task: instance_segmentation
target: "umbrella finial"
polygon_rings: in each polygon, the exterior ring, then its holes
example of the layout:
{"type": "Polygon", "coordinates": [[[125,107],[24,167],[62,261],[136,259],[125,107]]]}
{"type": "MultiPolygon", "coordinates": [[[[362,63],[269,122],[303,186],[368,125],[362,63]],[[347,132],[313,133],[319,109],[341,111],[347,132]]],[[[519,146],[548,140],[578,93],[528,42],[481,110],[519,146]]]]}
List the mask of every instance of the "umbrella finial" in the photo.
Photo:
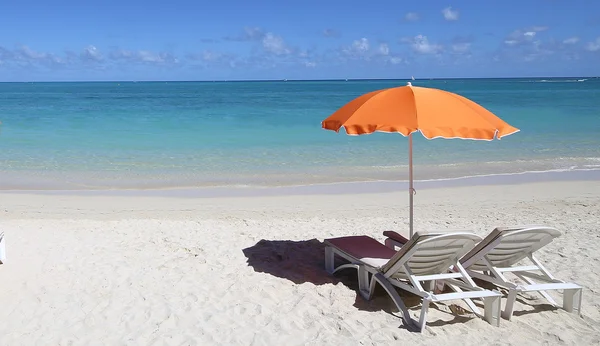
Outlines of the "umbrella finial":
{"type": "Polygon", "coordinates": [[[411,82],[407,82],[407,86],[412,86],[411,82]]]}

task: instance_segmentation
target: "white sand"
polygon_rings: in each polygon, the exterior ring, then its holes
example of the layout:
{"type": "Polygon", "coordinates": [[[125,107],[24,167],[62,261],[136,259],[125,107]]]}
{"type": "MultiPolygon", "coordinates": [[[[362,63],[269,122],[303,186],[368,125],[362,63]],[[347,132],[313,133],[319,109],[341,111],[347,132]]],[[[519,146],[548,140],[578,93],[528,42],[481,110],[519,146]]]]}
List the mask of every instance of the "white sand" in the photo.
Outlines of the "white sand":
{"type": "MultiPolygon", "coordinates": [[[[416,229],[472,229],[482,236],[498,225],[541,223],[559,228],[564,235],[541,251],[538,256],[557,277],[584,285],[582,318],[550,306],[534,295],[519,299],[513,319],[497,328],[471,315],[462,317],[451,314],[447,305],[431,306],[427,329],[422,335],[405,329],[390,298],[380,289],[373,301],[365,302],[357,293],[353,275],[332,277],[323,270],[322,239],[330,237],[364,233],[383,241],[382,230],[407,231],[407,197],[405,193],[289,196],[238,198],[177,198],[130,196],[85,196],[0,193],[0,229],[6,233],[8,262],[0,266],[0,345],[101,345],[314,344],[459,344],[597,344],[600,339],[600,182],[588,181],[420,190],[415,199],[416,229]]],[[[410,296],[406,299],[415,315],[419,311],[418,300],[410,296]]]]}

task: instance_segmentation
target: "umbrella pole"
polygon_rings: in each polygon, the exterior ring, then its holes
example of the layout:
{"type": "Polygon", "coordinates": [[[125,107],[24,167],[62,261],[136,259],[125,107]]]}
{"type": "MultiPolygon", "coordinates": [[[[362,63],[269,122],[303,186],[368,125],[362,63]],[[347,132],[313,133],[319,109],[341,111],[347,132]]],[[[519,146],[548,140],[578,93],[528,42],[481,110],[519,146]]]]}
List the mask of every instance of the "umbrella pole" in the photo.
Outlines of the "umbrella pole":
{"type": "Polygon", "coordinates": [[[413,235],[413,199],[415,191],[413,185],[413,157],[412,153],[413,149],[413,137],[411,132],[409,135],[409,223],[410,237],[414,236],[413,235]]]}

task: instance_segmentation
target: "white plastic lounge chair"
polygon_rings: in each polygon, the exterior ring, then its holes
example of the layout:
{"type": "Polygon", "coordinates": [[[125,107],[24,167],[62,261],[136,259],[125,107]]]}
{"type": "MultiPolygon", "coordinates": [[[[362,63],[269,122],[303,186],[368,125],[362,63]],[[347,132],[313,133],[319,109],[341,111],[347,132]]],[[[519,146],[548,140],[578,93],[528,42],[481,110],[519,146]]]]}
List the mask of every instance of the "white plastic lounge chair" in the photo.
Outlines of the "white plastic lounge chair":
{"type": "Polygon", "coordinates": [[[416,325],[421,332],[425,327],[428,308],[431,302],[464,299],[473,312],[495,326],[499,326],[501,293],[477,287],[457,260],[470,250],[482,238],[470,232],[462,232],[427,234],[418,231],[399,251],[395,251],[374,239],[367,236],[355,236],[325,239],[325,269],[332,274],[342,269],[353,268],[358,271],[359,290],[361,295],[368,300],[372,298],[376,284],[379,283],[387,292],[403,315],[405,323],[416,325]],[[393,285],[423,298],[419,322],[413,320],[393,285]],[[457,292],[450,293],[434,294],[431,283],[439,279],[450,286],[457,292]],[[484,312],[483,316],[470,299],[481,297],[484,301],[484,312]],[[351,262],[337,267],[333,266],[335,254],[351,262]],[[450,273],[449,269],[453,264],[459,272],[450,273]],[[420,282],[428,283],[425,289],[420,282]]]}
{"type": "Polygon", "coordinates": [[[557,229],[545,226],[515,226],[496,228],[474,248],[461,258],[460,262],[472,277],[486,281],[509,290],[506,305],[501,317],[509,320],[512,316],[517,294],[521,292],[537,291],[553,305],[557,306],[556,302],[544,291],[549,290],[564,290],[563,297],[563,309],[580,315],[582,292],[582,287],[574,283],[568,283],[554,278],[534,256],[534,252],[546,245],[561,234],[557,229]],[[511,282],[506,278],[505,273],[512,273],[525,284],[511,282]],[[529,266],[519,266],[515,264],[527,258],[534,264],[529,266]],[[537,284],[534,279],[543,282],[537,284]]]}
{"type": "Polygon", "coordinates": [[[0,264],[1,264],[5,263],[6,259],[5,243],[4,234],[3,232],[0,232],[0,264]]]}

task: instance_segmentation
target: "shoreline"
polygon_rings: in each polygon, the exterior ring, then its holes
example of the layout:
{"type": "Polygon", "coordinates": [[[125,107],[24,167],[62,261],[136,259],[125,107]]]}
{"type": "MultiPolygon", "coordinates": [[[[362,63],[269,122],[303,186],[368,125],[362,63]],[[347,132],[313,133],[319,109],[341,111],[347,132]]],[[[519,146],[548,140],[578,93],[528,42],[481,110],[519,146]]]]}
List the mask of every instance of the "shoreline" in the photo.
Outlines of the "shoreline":
{"type": "MultiPolygon", "coordinates": [[[[405,180],[392,181],[382,180],[374,181],[344,181],[340,182],[271,186],[233,184],[217,186],[150,188],[111,188],[81,189],[40,189],[36,188],[0,189],[0,194],[72,195],[101,196],[146,196],[202,198],[239,197],[284,196],[293,195],[322,195],[368,194],[407,191],[409,182],[405,180]]],[[[514,185],[544,182],[575,182],[600,181],[600,169],[581,169],[577,170],[565,170],[539,171],[516,173],[505,173],[469,176],[453,178],[421,180],[415,180],[415,189],[424,190],[463,187],[503,185],[514,185]]]]}
{"type": "MultiPolygon", "coordinates": [[[[408,164],[372,165],[354,165],[351,161],[342,166],[299,166],[295,163],[291,165],[283,164],[279,166],[262,166],[259,162],[252,166],[227,167],[199,169],[195,166],[182,166],[171,169],[138,169],[132,167],[120,170],[95,169],[87,167],[58,166],[54,169],[4,169],[0,164],[0,191],[15,190],[55,190],[148,190],[230,188],[287,188],[312,185],[330,185],[342,183],[360,184],[367,183],[389,183],[400,184],[408,181],[408,164]]],[[[546,176],[571,175],[576,178],[557,178],[575,180],[579,177],[596,175],[600,181],[600,156],[562,157],[539,159],[505,161],[501,160],[445,163],[421,163],[413,165],[415,182],[429,184],[433,182],[483,180],[485,184],[497,177],[501,180],[528,181],[522,177],[537,174],[546,176]]]]}
{"type": "MultiPolygon", "coordinates": [[[[92,219],[103,220],[145,219],[194,220],[244,220],[249,219],[274,220],[290,218],[318,217],[328,219],[379,218],[391,220],[390,226],[401,231],[408,231],[409,198],[405,189],[392,189],[380,184],[378,190],[372,185],[362,185],[361,191],[351,184],[338,184],[333,191],[315,187],[311,190],[295,191],[288,189],[189,190],[145,191],[0,191],[0,214],[3,220],[53,219],[72,220],[92,219]]],[[[443,212],[436,217],[436,222],[440,222],[439,216],[446,218],[443,228],[453,229],[471,218],[468,214],[463,215],[461,220],[454,219],[452,210],[468,205],[475,209],[505,204],[540,207],[546,204],[580,202],[591,208],[598,203],[600,196],[600,184],[584,180],[543,181],[538,179],[526,183],[452,186],[418,189],[414,201],[415,227],[420,228],[432,221],[420,218],[431,213],[426,206],[442,208],[443,212]]],[[[505,219],[497,219],[500,224],[532,224],[547,223],[545,219],[539,219],[532,215],[517,218],[507,214],[505,219]]]]}

